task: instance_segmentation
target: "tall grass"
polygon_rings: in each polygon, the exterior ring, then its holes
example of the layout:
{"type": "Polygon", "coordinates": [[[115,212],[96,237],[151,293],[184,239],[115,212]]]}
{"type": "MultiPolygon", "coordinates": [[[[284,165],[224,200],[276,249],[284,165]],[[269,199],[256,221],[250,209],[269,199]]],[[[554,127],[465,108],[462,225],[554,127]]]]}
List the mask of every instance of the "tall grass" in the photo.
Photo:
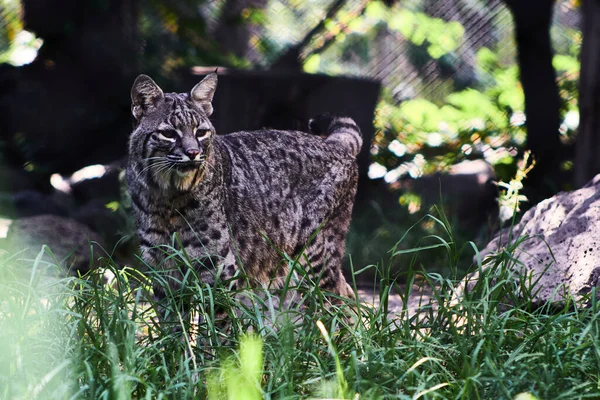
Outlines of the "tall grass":
{"type": "MultiPolygon", "coordinates": [[[[419,247],[407,250],[399,243],[388,254],[387,262],[372,267],[378,299],[377,307],[351,300],[331,304],[326,295],[298,271],[291,273],[283,290],[232,291],[226,283],[211,287],[202,284],[190,273],[181,282],[183,290],[168,297],[173,304],[184,300],[194,306],[194,324],[175,319],[183,327],[177,331],[158,323],[149,281],[162,282],[160,273],[150,270],[144,274],[132,269],[119,267],[107,256],[102,267],[81,278],[59,278],[54,267],[43,264],[41,256],[28,262],[17,262],[18,255],[6,256],[0,264],[0,399],[158,399],[162,398],[257,399],[343,398],[354,399],[501,399],[528,398],[553,399],[600,398],[600,309],[595,291],[582,300],[568,300],[557,306],[535,303],[536,282],[512,272],[513,255],[522,238],[487,258],[485,265],[473,244],[455,244],[451,228],[445,218],[429,217],[445,234],[425,237],[419,247]],[[479,279],[462,291],[457,291],[458,272],[444,276],[421,271],[418,257],[431,249],[445,249],[447,269],[459,272],[465,251],[475,256],[479,279]],[[398,295],[406,305],[412,283],[418,280],[432,287],[432,301],[413,311],[407,307],[395,314],[389,314],[389,295],[398,295]],[[400,283],[391,277],[388,267],[400,257],[410,267],[400,283]],[[224,323],[215,310],[225,311],[224,323]],[[296,301],[287,301],[293,292],[296,301]]],[[[364,267],[355,269],[357,274],[365,273],[364,267]]],[[[184,262],[185,254],[173,254],[184,262]]]]}

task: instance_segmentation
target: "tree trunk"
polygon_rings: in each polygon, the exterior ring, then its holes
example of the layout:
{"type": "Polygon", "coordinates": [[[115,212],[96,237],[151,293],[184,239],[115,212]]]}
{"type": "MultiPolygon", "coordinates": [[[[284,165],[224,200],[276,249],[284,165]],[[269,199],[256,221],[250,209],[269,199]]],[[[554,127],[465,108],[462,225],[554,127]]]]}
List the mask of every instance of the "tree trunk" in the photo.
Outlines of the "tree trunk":
{"type": "Polygon", "coordinates": [[[556,181],[560,173],[560,162],[564,157],[559,135],[560,119],[560,99],[556,79],[556,74],[552,64],[553,54],[550,36],[550,28],[552,19],[554,0],[504,0],[510,8],[515,20],[516,39],[518,48],[518,62],[520,70],[520,77],[524,92],[527,135],[527,146],[532,152],[537,162],[536,166],[529,176],[528,183],[535,191],[534,201],[550,196],[560,189],[560,183],[556,181]]]}
{"type": "Polygon", "coordinates": [[[582,5],[583,19],[583,38],[581,54],[580,95],[579,94],[580,124],[576,145],[575,170],[575,186],[580,188],[600,172],[600,45],[600,0],[585,0],[582,5]]]}
{"type": "Polygon", "coordinates": [[[250,39],[254,30],[259,29],[257,25],[248,21],[244,14],[253,10],[263,10],[267,5],[267,0],[226,0],[217,26],[214,33],[215,40],[219,43],[221,49],[224,54],[232,54],[240,58],[246,58],[253,62],[258,61],[259,55],[253,48],[250,43],[250,39]]]}

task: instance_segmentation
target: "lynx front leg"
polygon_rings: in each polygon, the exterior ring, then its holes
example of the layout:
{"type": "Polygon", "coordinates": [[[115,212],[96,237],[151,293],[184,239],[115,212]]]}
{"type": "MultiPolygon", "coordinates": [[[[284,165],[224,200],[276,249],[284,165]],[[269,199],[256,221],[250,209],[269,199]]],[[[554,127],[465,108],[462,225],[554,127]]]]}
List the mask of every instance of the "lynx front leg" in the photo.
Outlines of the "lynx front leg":
{"type": "Polygon", "coordinates": [[[199,314],[198,319],[198,338],[197,342],[200,347],[204,347],[210,344],[215,345],[220,341],[214,334],[216,332],[223,332],[227,331],[230,299],[230,292],[236,290],[238,286],[237,275],[238,269],[233,252],[230,248],[221,252],[225,257],[213,257],[195,266],[200,271],[198,275],[202,284],[201,287],[202,293],[196,293],[199,314]],[[206,284],[210,287],[206,289],[206,284]],[[217,339],[217,343],[212,341],[217,339]]]}
{"type": "Polygon", "coordinates": [[[200,304],[204,314],[222,315],[221,296],[215,296],[214,288],[222,285],[227,288],[235,287],[235,281],[232,281],[236,274],[237,269],[232,251],[228,249],[220,252],[226,256],[210,254],[206,251],[199,252],[194,256],[192,252],[187,253],[187,257],[179,259],[175,257],[166,259],[155,272],[153,288],[160,325],[169,332],[181,334],[184,329],[189,332],[190,316],[200,311],[198,307],[200,304]],[[210,305],[209,297],[218,300],[215,304],[215,310],[209,310],[205,307],[210,305]],[[206,290],[213,290],[211,294],[206,290]]]}
{"type": "Polygon", "coordinates": [[[152,281],[154,305],[156,310],[161,329],[171,332],[181,332],[183,327],[189,319],[189,301],[185,296],[187,284],[186,279],[188,269],[183,262],[176,261],[174,257],[169,257],[166,249],[162,246],[156,246],[153,247],[143,246],[142,258],[147,266],[147,275],[152,281]]]}

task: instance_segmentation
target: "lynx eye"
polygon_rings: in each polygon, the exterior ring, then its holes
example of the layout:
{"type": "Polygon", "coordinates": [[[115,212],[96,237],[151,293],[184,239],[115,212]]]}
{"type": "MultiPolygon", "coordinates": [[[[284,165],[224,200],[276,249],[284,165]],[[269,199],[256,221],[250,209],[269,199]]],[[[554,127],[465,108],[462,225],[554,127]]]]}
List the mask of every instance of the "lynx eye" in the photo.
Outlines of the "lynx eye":
{"type": "Polygon", "coordinates": [[[202,139],[210,135],[211,131],[207,129],[199,129],[196,131],[196,135],[197,139],[202,139]]]}
{"type": "Polygon", "coordinates": [[[165,130],[163,131],[159,131],[159,136],[161,139],[165,139],[170,141],[174,141],[174,139],[178,136],[176,131],[174,130],[165,130]]]}

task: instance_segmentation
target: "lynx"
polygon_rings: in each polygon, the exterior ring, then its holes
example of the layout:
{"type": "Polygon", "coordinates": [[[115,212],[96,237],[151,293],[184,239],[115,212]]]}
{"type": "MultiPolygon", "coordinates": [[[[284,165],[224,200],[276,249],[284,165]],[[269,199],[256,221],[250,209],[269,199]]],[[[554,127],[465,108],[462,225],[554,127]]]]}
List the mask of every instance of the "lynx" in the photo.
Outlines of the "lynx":
{"type": "MultiPolygon", "coordinates": [[[[163,270],[173,268],[171,260],[166,258],[161,245],[172,243],[173,234],[178,233],[179,242],[194,264],[195,273],[203,283],[213,284],[216,279],[226,280],[234,277],[239,268],[256,285],[287,274],[287,263],[282,262],[282,253],[295,257],[304,250],[300,263],[306,266],[307,274],[323,288],[340,296],[352,297],[353,293],[342,273],[342,261],[357,183],[356,156],[361,149],[362,141],[360,130],[351,118],[322,116],[310,121],[311,133],[271,130],[244,131],[218,136],[209,118],[213,110],[212,101],[217,86],[217,74],[209,74],[188,93],[165,93],[149,76],[141,75],[135,80],[131,93],[132,112],[137,123],[130,137],[127,176],[143,259],[147,263],[163,270]]],[[[182,272],[178,269],[172,269],[172,284],[175,289],[182,272]]],[[[164,292],[157,284],[154,295],[164,298],[164,292]]]]}

